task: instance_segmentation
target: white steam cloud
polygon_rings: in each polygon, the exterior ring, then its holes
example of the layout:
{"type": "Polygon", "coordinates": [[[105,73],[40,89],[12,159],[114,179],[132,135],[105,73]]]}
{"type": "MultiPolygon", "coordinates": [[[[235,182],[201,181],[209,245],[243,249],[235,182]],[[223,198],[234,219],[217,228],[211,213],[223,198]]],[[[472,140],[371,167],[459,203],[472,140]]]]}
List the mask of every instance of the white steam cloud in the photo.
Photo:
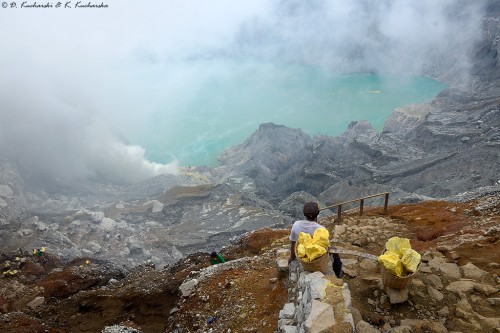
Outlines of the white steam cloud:
{"type": "MultiPolygon", "coordinates": [[[[362,1],[240,0],[150,0],[146,1],[108,0],[109,8],[100,9],[28,8],[0,8],[0,156],[15,159],[34,174],[68,180],[96,177],[116,182],[135,182],[160,174],[177,172],[177,164],[161,164],[148,161],[143,148],[127,141],[136,134],[143,131],[151,116],[162,108],[171,96],[182,94],[186,87],[196,87],[200,78],[190,67],[190,62],[197,59],[261,59],[269,61],[320,65],[334,72],[364,72],[368,71],[431,75],[454,82],[465,82],[468,77],[472,48],[481,35],[483,1],[435,0],[362,1]]],[[[168,109],[174,121],[176,111],[174,106],[168,109]]],[[[203,77],[209,77],[218,73],[207,74],[206,68],[203,77]]]]}
{"type": "Polygon", "coordinates": [[[443,0],[438,1],[390,0],[372,1],[368,0],[346,1],[313,1],[288,0],[279,2],[270,16],[265,19],[256,19],[243,25],[239,35],[240,50],[256,56],[280,58],[281,60],[320,65],[337,72],[372,72],[401,73],[421,75],[432,75],[448,73],[447,81],[453,79],[452,84],[461,83],[468,74],[470,66],[470,56],[476,41],[480,38],[486,1],[443,0]]]}

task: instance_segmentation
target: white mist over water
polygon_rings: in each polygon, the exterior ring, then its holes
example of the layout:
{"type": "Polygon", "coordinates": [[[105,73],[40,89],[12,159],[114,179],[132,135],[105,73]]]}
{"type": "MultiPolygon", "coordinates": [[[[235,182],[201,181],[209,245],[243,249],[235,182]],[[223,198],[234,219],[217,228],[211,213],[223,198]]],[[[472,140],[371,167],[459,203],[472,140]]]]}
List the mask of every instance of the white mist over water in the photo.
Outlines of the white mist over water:
{"type": "MultiPolygon", "coordinates": [[[[176,165],[151,162],[146,157],[164,163],[173,155],[184,158],[174,139],[182,135],[174,133],[181,126],[176,121],[188,122],[200,120],[225,135],[245,137],[251,130],[213,121],[228,118],[222,115],[204,120],[203,100],[209,93],[207,82],[219,83],[219,89],[232,90],[228,83],[235,74],[241,86],[244,82],[239,74],[241,64],[252,63],[277,65],[268,70],[272,75],[288,75],[302,66],[322,69],[328,75],[335,73],[374,72],[395,75],[418,75],[452,73],[455,82],[467,82],[470,54],[480,34],[483,1],[450,0],[434,1],[319,1],[313,3],[295,0],[249,1],[216,0],[212,1],[150,0],[141,2],[110,0],[108,9],[26,9],[0,8],[0,156],[18,160],[34,174],[65,179],[96,177],[117,182],[135,182],[158,174],[176,172],[176,165]],[[147,139],[148,131],[155,140],[147,139]]],[[[272,97],[261,98],[232,91],[230,106],[239,107],[230,114],[239,114],[255,130],[253,112],[272,97]],[[236,95],[248,99],[237,102],[236,95]]],[[[200,125],[187,150],[211,151],[209,136],[200,125]]],[[[273,91],[277,78],[262,76],[270,81],[261,85],[249,84],[254,93],[273,91]]],[[[265,69],[267,65],[252,65],[249,71],[265,69]]],[[[315,99],[314,89],[302,89],[315,99]]],[[[275,98],[283,105],[283,95],[275,98]]]]}
{"type": "Polygon", "coordinates": [[[155,161],[167,162],[176,157],[181,165],[215,165],[217,157],[225,148],[240,143],[256,130],[261,123],[271,122],[301,129],[311,135],[317,134],[340,135],[352,120],[368,119],[376,129],[381,130],[386,118],[396,106],[425,102],[434,97],[445,85],[428,78],[391,75],[358,74],[342,75],[331,73],[320,67],[256,62],[202,60],[191,63],[185,75],[191,75],[188,71],[195,68],[197,86],[172,88],[177,93],[165,100],[160,108],[154,112],[150,122],[133,140],[148,148],[148,157],[155,161]],[[174,156],[164,156],[167,151],[174,156]]]}

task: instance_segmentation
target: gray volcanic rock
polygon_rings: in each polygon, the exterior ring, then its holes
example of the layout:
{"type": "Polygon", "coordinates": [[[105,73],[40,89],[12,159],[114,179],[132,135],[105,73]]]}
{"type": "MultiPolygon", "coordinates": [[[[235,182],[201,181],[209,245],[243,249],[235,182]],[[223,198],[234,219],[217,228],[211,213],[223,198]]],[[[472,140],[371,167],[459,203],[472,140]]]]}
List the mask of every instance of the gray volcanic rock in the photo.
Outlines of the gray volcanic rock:
{"type": "MultiPolygon", "coordinates": [[[[347,182],[340,182],[333,185],[319,195],[319,198],[327,204],[325,205],[334,205],[332,204],[348,201],[363,196],[386,192],[391,192],[390,197],[390,202],[394,202],[398,199],[408,194],[397,188],[392,188],[386,185],[374,184],[366,186],[359,186],[351,185],[347,182]]],[[[384,196],[374,197],[365,201],[365,205],[376,206],[384,206],[384,196]]],[[[343,208],[350,208],[358,206],[359,202],[344,206],[343,208]]]]}
{"type": "Polygon", "coordinates": [[[419,104],[417,105],[410,105],[402,107],[396,108],[393,113],[389,116],[384,125],[383,132],[390,133],[392,138],[407,139],[410,132],[418,126],[425,121],[425,117],[430,113],[431,109],[431,104],[419,104]]]}
{"type": "Polygon", "coordinates": [[[131,267],[149,260],[159,266],[175,262],[184,255],[199,251],[212,251],[226,245],[235,236],[264,227],[289,227],[293,221],[290,217],[274,209],[272,205],[256,196],[254,183],[245,177],[227,179],[225,183],[208,185],[188,186],[178,186],[168,189],[162,194],[149,200],[122,201],[105,205],[94,211],[86,209],[58,214],[43,214],[29,218],[11,227],[6,233],[2,248],[12,251],[21,248],[28,249],[46,246],[48,252],[57,254],[66,259],[82,256],[87,256],[98,259],[106,259],[131,267]]]}
{"type": "Polygon", "coordinates": [[[500,89],[497,96],[480,97],[455,90],[448,90],[439,95],[433,102],[424,105],[399,108],[389,119],[382,133],[376,133],[366,121],[353,122],[341,137],[316,136],[312,142],[306,136],[297,134],[297,130],[267,124],[254,133],[245,143],[232,149],[226,156],[231,156],[230,160],[221,159],[223,172],[233,174],[242,173],[250,178],[254,178],[259,195],[274,203],[279,203],[276,199],[301,190],[319,198],[327,204],[344,201],[375,192],[386,191],[396,192],[392,199],[407,197],[413,193],[429,197],[443,198],[483,186],[491,186],[497,182],[500,168],[500,89]],[[277,150],[292,137],[300,137],[299,144],[294,145],[294,151],[285,150],[279,155],[268,153],[277,150]],[[291,154],[287,159],[286,153],[291,154]]]}
{"type": "Polygon", "coordinates": [[[280,202],[279,197],[290,193],[282,193],[279,188],[290,179],[297,179],[305,173],[301,167],[312,159],[312,141],[310,137],[299,129],[289,129],[284,126],[268,123],[260,125],[259,129],[242,144],[227,149],[219,158],[220,166],[215,172],[224,176],[245,176],[254,180],[259,194],[273,202],[280,202]]]}
{"type": "MultiPolygon", "coordinates": [[[[280,204],[278,208],[279,210],[284,212],[291,216],[294,220],[304,219],[303,208],[304,204],[311,201],[316,202],[322,207],[326,207],[326,205],[315,197],[310,194],[306,192],[301,191],[293,193],[283,200],[280,204]]],[[[328,216],[333,214],[331,210],[322,210],[318,216],[320,219],[325,216],[328,216]]]]}
{"type": "Polygon", "coordinates": [[[26,198],[24,191],[24,181],[18,170],[17,166],[15,164],[3,159],[0,159],[0,226],[7,224],[14,220],[25,217],[28,204],[26,198]]]}

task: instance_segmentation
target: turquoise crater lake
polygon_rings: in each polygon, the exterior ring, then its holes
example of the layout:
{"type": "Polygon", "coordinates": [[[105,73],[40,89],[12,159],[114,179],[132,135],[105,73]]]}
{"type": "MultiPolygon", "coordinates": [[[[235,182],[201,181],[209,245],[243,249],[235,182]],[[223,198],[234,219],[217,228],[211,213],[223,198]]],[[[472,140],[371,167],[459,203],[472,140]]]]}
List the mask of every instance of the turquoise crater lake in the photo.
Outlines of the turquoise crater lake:
{"type": "Polygon", "coordinates": [[[225,148],[241,143],[253,133],[261,123],[272,122],[294,128],[299,128],[312,136],[316,134],[340,135],[351,121],[367,119],[377,130],[381,130],[386,119],[396,107],[429,101],[447,86],[443,83],[424,77],[365,74],[338,75],[318,67],[308,66],[279,65],[267,63],[248,63],[195,61],[182,73],[180,82],[168,91],[168,96],[154,112],[145,129],[130,139],[146,149],[147,158],[156,162],[167,163],[176,158],[181,166],[193,165],[216,165],[218,156],[225,148]]]}

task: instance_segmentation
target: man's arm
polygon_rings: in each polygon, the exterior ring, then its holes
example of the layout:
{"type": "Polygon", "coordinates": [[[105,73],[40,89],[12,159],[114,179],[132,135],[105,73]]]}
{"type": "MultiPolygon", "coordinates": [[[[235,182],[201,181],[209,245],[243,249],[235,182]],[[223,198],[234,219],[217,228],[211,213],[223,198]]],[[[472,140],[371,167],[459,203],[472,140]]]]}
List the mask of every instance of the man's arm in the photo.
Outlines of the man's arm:
{"type": "Polygon", "coordinates": [[[220,263],[225,263],[225,259],[223,258],[221,254],[218,254],[217,256],[219,260],[220,263]]]}
{"type": "Polygon", "coordinates": [[[288,261],[289,263],[294,260],[295,260],[296,257],[295,252],[295,246],[296,242],[295,241],[291,241],[290,250],[290,256],[288,261]]]}

